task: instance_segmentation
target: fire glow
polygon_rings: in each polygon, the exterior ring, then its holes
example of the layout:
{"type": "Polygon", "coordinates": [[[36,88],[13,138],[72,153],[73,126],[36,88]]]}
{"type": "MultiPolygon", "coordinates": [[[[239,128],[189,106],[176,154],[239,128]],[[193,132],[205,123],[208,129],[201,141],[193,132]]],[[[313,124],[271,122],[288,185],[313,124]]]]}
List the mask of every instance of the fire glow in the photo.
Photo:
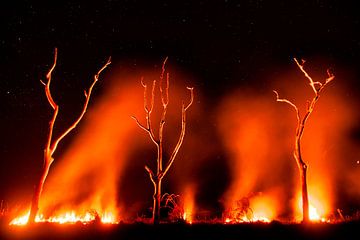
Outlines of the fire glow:
{"type": "MultiPolygon", "coordinates": [[[[83,224],[88,224],[92,222],[99,221],[104,224],[117,224],[112,213],[108,213],[106,212],[100,216],[97,215],[97,213],[86,212],[85,214],[81,215],[77,214],[74,210],[70,212],[66,212],[62,214],[59,215],[46,218],[41,214],[36,216],[35,221],[35,222],[39,223],[46,222],[50,223],[69,224],[79,223],[79,222],[83,224]]],[[[29,210],[26,214],[20,217],[13,219],[10,223],[10,225],[27,225],[30,213],[30,212],[29,210]]]]}
{"type": "MultiPolygon", "coordinates": [[[[329,210],[325,207],[326,205],[326,198],[321,199],[317,198],[310,194],[309,197],[309,217],[312,222],[329,222],[330,220],[326,218],[326,214],[327,216],[329,214],[329,210]]],[[[302,206],[301,195],[299,192],[297,199],[297,203],[295,207],[295,211],[297,215],[295,218],[299,221],[301,218],[301,212],[302,206]]]]}
{"type": "MultiPolygon", "coordinates": [[[[129,116],[142,114],[142,89],[138,87],[139,78],[135,77],[119,85],[116,79],[112,86],[89,113],[82,129],[77,135],[69,150],[63,155],[61,161],[51,173],[44,189],[43,197],[40,203],[40,213],[36,217],[35,222],[45,222],[62,224],[71,223],[89,224],[94,222],[108,224],[116,224],[125,219],[133,219],[128,209],[134,208],[133,212],[145,208],[135,200],[131,206],[124,199],[129,192],[122,189],[122,181],[126,181],[130,173],[127,169],[135,152],[145,146],[142,136],[137,136],[138,129],[129,116]]],[[[260,222],[265,223],[280,219],[280,215],[286,215],[284,219],[299,223],[302,212],[301,194],[297,192],[299,186],[295,183],[296,173],[291,157],[292,147],[293,115],[285,108],[278,107],[273,98],[251,92],[229,94],[217,109],[218,123],[216,127],[228,154],[230,180],[221,200],[225,210],[220,221],[225,224],[250,223],[260,222]]],[[[309,159],[309,217],[312,222],[329,222],[329,215],[334,208],[335,196],[334,183],[339,174],[330,168],[331,164],[345,168],[335,159],[343,155],[342,145],[335,145],[329,140],[340,139],[341,134],[345,133],[354,120],[348,103],[340,98],[338,93],[331,89],[319,103],[319,108],[315,111],[304,137],[304,158],[309,159]]],[[[195,195],[201,191],[196,178],[183,183],[181,177],[176,175],[176,184],[182,184],[179,188],[182,201],[179,218],[189,224],[196,223],[200,207],[195,195]]],[[[29,212],[10,221],[10,225],[24,225],[28,223],[29,212]]],[[[301,88],[289,88],[290,95],[303,100],[301,88]]],[[[200,141],[190,132],[185,136],[184,145],[188,142],[195,143],[200,141]]],[[[178,86],[174,84],[175,91],[170,91],[175,102],[182,97],[178,86]]],[[[178,120],[175,113],[169,110],[170,122],[178,120]]],[[[191,127],[191,118],[193,113],[189,115],[188,123],[191,127]]],[[[130,191],[138,191],[132,185],[130,191]]],[[[349,176],[356,176],[353,170],[349,176]]],[[[175,131],[166,134],[179,134],[175,131]]],[[[186,151],[191,152],[188,145],[186,151]]]]}

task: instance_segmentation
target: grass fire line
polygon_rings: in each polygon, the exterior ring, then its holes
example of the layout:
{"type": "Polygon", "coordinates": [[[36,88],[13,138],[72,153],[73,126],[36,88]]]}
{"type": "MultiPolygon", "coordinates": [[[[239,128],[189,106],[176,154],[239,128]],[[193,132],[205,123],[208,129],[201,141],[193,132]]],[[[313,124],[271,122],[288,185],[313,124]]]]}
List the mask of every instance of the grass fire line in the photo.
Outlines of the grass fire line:
{"type": "MultiPolygon", "coordinates": [[[[168,58],[166,58],[162,64],[159,80],[153,80],[150,87],[144,82],[144,78],[140,78],[143,89],[143,105],[145,113],[145,125],[137,117],[131,116],[136,123],[134,128],[138,127],[146,133],[156,148],[156,157],[153,166],[145,165],[145,169],[153,185],[152,213],[151,221],[154,225],[163,222],[170,222],[170,217],[164,218],[160,210],[166,207],[172,210],[172,221],[179,221],[191,224],[204,221],[194,213],[199,212],[197,208],[194,182],[185,187],[182,195],[163,193],[162,185],[164,178],[172,167],[185,138],[188,111],[194,102],[194,88],[187,87],[190,93],[190,99],[186,102],[182,102],[181,109],[181,123],[180,132],[174,147],[165,161],[166,154],[164,144],[164,131],[169,103],[169,97],[170,75],[165,68],[168,58]],[[156,103],[156,93],[159,93],[159,100],[160,118],[158,124],[154,124],[154,110],[156,103]]],[[[53,139],[53,130],[59,111],[59,107],[53,99],[50,89],[52,74],[57,64],[57,49],[55,49],[54,60],[53,64],[46,76],[47,82],[42,82],[45,87],[45,93],[48,101],[54,112],[50,122],[48,136],[44,152],[44,163],[40,179],[35,188],[30,210],[23,215],[12,220],[9,225],[24,225],[28,223],[39,223],[44,222],[66,224],[71,224],[80,222],[84,224],[95,223],[109,223],[116,224],[120,222],[116,213],[109,211],[99,212],[98,209],[88,209],[81,213],[73,209],[68,209],[48,217],[44,216],[39,210],[39,204],[44,184],[49,172],[50,167],[54,160],[53,155],[61,140],[66,136],[76,127],[83,117],[87,109],[93,88],[98,81],[100,75],[111,63],[110,58],[94,76],[94,80],[89,88],[85,93],[86,98],[80,115],[69,128],[57,138],[53,139]]],[[[328,70],[325,82],[314,81],[304,68],[305,61],[294,60],[297,66],[309,82],[314,96],[307,104],[305,114],[301,115],[298,106],[293,102],[285,98],[280,98],[279,93],[275,90],[276,101],[288,104],[296,111],[297,122],[293,155],[298,167],[300,178],[300,196],[295,203],[302,209],[302,223],[317,222],[330,222],[323,214],[321,207],[321,199],[316,199],[308,190],[307,176],[308,164],[303,158],[303,146],[301,142],[307,122],[315,107],[323,90],[336,77],[328,70]]],[[[272,189],[267,192],[252,192],[245,196],[238,197],[231,207],[223,210],[222,217],[213,220],[208,217],[204,218],[206,223],[236,224],[243,223],[270,223],[277,218],[277,199],[273,196],[278,193],[272,189]]],[[[344,221],[345,219],[339,209],[338,211],[344,221]]],[[[255,187],[251,186],[243,192],[250,190],[255,187]]],[[[141,221],[148,222],[144,216],[141,221]]],[[[197,191],[201,189],[196,187],[197,191]]]]}

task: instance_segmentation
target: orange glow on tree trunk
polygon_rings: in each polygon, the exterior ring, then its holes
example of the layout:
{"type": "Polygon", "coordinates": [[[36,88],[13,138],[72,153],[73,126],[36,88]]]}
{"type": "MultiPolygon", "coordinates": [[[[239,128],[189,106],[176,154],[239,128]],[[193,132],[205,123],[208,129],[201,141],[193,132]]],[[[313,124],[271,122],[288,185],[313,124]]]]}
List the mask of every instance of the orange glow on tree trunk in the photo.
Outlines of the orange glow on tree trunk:
{"type": "Polygon", "coordinates": [[[45,93],[48,101],[50,105],[54,111],[52,118],[49,125],[49,129],[47,141],[44,151],[44,160],[40,178],[38,182],[35,187],[32,200],[31,205],[28,221],[31,223],[35,222],[39,207],[39,202],[43,187],[49,171],[50,167],[54,160],[53,155],[56,150],[58,145],[62,139],[74,129],[81,120],[86,112],[92,91],[99,78],[100,73],[110,64],[110,58],[102,68],[94,75],[94,79],[88,91],[85,91],[85,95],[86,99],[81,113],[79,117],[74,121],[72,125],[68,128],[57,138],[53,140],[53,130],[56,119],[59,111],[59,107],[53,99],[50,89],[52,74],[55,68],[57,61],[57,50],[55,47],[54,62],[46,77],[47,79],[47,83],[42,82],[45,88],[45,93]]]}
{"type": "Polygon", "coordinates": [[[305,61],[303,59],[300,64],[295,58],[294,60],[299,68],[304,74],[309,81],[312,89],[315,95],[312,100],[307,102],[306,112],[304,116],[302,117],[298,108],[295,104],[287,99],[283,99],[279,98],[279,94],[275,90],[274,92],[276,95],[276,100],[279,102],[283,102],[288,104],[295,109],[297,116],[297,126],[295,140],[295,149],[293,154],[299,169],[301,186],[302,198],[302,209],[303,215],[302,222],[305,223],[309,222],[310,218],[309,213],[309,204],[307,184],[307,170],[308,166],[303,160],[301,150],[301,139],[303,135],[305,126],[308,119],[314,109],[315,105],[320,98],[320,94],[327,84],[334,79],[334,75],[327,71],[328,77],[325,81],[325,83],[318,82],[314,82],[313,80],[305,70],[304,65],[305,61]]]}
{"type": "Polygon", "coordinates": [[[167,59],[166,58],[162,66],[162,72],[160,76],[159,88],[160,92],[162,107],[162,111],[158,133],[158,138],[155,137],[153,127],[151,123],[151,114],[153,110],[155,94],[156,80],[153,81],[151,91],[150,105],[148,104],[147,93],[147,86],[142,80],[141,82],[144,89],[144,108],[146,115],[146,125],[141,124],[137,118],[133,116],[133,118],[136,122],[138,126],[146,132],[147,132],[152,141],[156,145],[157,151],[157,158],[156,163],[157,167],[155,172],[151,170],[147,165],[144,169],[148,172],[150,179],[154,186],[153,203],[153,215],[152,217],[153,223],[159,223],[160,219],[161,186],[163,178],[171,167],[182,144],[185,135],[186,123],[186,113],[189,107],[192,105],[194,96],[192,88],[186,87],[190,92],[190,100],[188,104],[183,103],[182,106],[181,131],[177,143],[164,168],[163,167],[163,133],[169,101],[169,73],[166,74],[166,80],[164,85],[165,66],[167,59]]]}

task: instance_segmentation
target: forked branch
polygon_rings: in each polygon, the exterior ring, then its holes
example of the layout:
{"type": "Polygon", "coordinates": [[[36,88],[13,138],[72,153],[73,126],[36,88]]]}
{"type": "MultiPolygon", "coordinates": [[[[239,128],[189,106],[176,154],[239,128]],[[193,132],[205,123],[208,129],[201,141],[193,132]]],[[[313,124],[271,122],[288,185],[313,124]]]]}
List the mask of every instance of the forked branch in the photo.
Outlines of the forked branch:
{"type": "MultiPolygon", "coordinates": [[[[79,116],[68,129],[63,132],[54,142],[51,146],[51,155],[54,153],[60,141],[76,127],[83,117],[87,110],[88,105],[91,95],[93,88],[99,79],[99,75],[104,71],[109,64],[111,64],[111,58],[109,58],[103,67],[94,75],[94,79],[91,85],[87,91],[86,90],[84,91],[85,95],[85,103],[84,103],[82,111],[79,116]]],[[[48,78],[51,79],[51,78],[52,77],[48,78]]],[[[50,75],[51,77],[51,72],[50,75]]]]}
{"type": "Polygon", "coordinates": [[[287,99],[280,98],[278,92],[274,91],[277,101],[289,104],[291,107],[295,109],[297,116],[297,125],[295,139],[295,148],[293,154],[299,169],[301,182],[302,195],[303,217],[303,222],[306,223],[309,221],[309,207],[307,187],[307,181],[306,177],[307,171],[307,164],[303,161],[301,149],[301,140],[305,129],[305,125],[311,114],[314,109],[316,103],[320,97],[320,94],[327,84],[331,82],[335,78],[333,74],[328,70],[327,71],[328,76],[324,83],[316,81],[313,80],[304,68],[305,61],[303,59],[300,64],[299,62],[295,57],[294,60],[299,68],[303,73],[308,80],[312,89],[315,94],[311,100],[312,101],[307,101],[306,111],[303,117],[301,117],[298,107],[294,103],[287,99]]]}
{"type": "Polygon", "coordinates": [[[147,165],[144,169],[148,172],[150,179],[154,186],[153,203],[153,223],[159,223],[160,215],[160,209],[162,181],[163,178],[169,170],[175,159],[184,139],[186,126],[186,113],[188,109],[192,104],[194,99],[193,88],[187,88],[190,92],[190,100],[188,104],[182,104],[181,132],[176,145],[163,171],[163,141],[164,129],[169,101],[169,73],[165,73],[165,66],[168,58],[165,58],[162,67],[162,71],[160,76],[159,87],[160,96],[162,108],[161,118],[160,119],[158,133],[158,139],[155,138],[152,124],[151,123],[151,115],[154,104],[154,100],[156,81],[153,81],[151,95],[150,106],[148,105],[147,86],[142,80],[142,85],[144,88],[144,106],[146,117],[146,126],[141,123],[135,116],[132,116],[138,126],[148,134],[157,148],[156,171],[152,171],[147,165]]]}
{"type": "Polygon", "coordinates": [[[51,81],[52,77],[52,73],[55,68],[57,61],[57,50],[55,47],[54,62],[52,66],[46,75],[47,81],[45,84],[42,80],[41,82],[44,86],[46,96],[48,101],[54,112],[49,124],[49,130],[46,145],[44,151],[44,160],[41,175],[37,184],[35,185],[28,222],[30,223],[34,223],[38,212],[39,206],[39,202],[45,181],[49,172],[50,167],[54,160],[53,155],[60,141],[76,127],[83,117],[87,109],[93,88],[98,80],[101,73],[110,63],[111,59],[109,58],[105,65],[94,75],[94,79],[89,89],[85,93],[85,97],[86,97],[84,105],[79,117],[74,121],[72,125],[68,128],[57,138],[53,142],[53,130],[56,119],[59,111],[59,107],[53,99],[50,88],[51,81]]]}

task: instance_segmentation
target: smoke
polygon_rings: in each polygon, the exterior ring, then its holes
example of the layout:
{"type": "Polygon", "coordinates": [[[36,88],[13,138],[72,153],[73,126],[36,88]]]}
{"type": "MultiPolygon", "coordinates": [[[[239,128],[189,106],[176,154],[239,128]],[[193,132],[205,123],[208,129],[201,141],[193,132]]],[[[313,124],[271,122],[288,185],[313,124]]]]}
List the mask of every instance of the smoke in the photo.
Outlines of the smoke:
{"type": "MultiPolygon", "coordinates": [[[[61,211],[65,209],[84,211],[91,209],[97,210],[100,214],[107,211],[116,212],[118,194],[117,189],[117,179],[123,174],[123,169],[130,151],[132,151],[134,146],[131,136],[135,131],[136,127],[129,116],[133,113],[139,113],[138,110],[142,103],[141,98],[141,89],[128,79],[124,81],[123,76],[118,76],[112,81],[112,85],[106,90],[101,99],[96,99],[97,101],[88,112],[76,137],[70,147],[60,159],[56,159],[56,165],[49,175],[42,198],[40,209],[43,209],[53,214],[52,210],[61,211]]],[[[102,80],[99,84],[106,84],[102,80]]]]}
{"type": "MultiPolygon", "coordinates": [[[[242,89],[229,93],[216,107],[205,106],[199,89],[195,87],[195,100],[188,112],[187,129],[183,145],[163,184],[163,192],[174,193],[182,196],[191,215],[196,214],[202,208],[214,209],[214,201],[223,200],[224,207],[228,209],[236,201],[245,197],[249,198],[254,214],[263,214],[270,218],[284,219],[295,219],[298,213],[299,179],[297,165],[292,155],[296,124],[296,116],[294,110],[286,104],[277,102],[272,90],[277,90],[282,98],[286,98],[294,102],[304,114],[306,103],[313,95],[307,81],[297,69],[292,72],[271,80],[271,84],[260,91],[254,88],[242,89]]],[[[119,219],[134,218],[152,205],[153,186],[146,171],[144,164],[155,170],[156,148],[145,131],[139,128],[130,116],[135,116],[144,124],[145,116],[143,105],[143,89],[140,83],[141,75],[149,86],[158,77],[161,71],[145,68],[137,72],[122,68],[109,79],[98,82],[105,86],[100,98],[91,100],[91,107],[76,132],[76,136],[68,149],[56,159],[45,186],[40,205],[40,212],[46,215],[56,214],[67,210],[86,211],[93,209],[100,213],[112,212],[119,219]]],[[[357,149],[360,138],[352,133],[359,128],[358,122],[357,105],[347,97],[345,78],[340,75],[325,89],[306,126],[302,142],[303,159],[309,164],[308,181],[310,200],[322,215],[346,206],[343,196],[352,199],[360,199],[359,168],[360,151],[357,149]]],[[[170,155],[179,137],[181,124],[181,102],[189,100],[189,93],[185,86],[191,86],[192,79],[175,69],[170,68],[170,102],[165,128],[165,163],[170,155]]],[[[160,97],[157,89],[153,116],[153,124],[156,134],[161,112],[160,97]]],[[[324,75],[314,73],[314,79],[324,79],[324,75]]]]}
{"type": "MultiPolygon", "coordinates": [[[[296,216],[297,197],[300,190],[297,166],[292,154],[294,146],[296,123],[296,114],[293,108],[286,104],[277,102],[272,90],[278,90],[281,98],[286,98],[295,103],[304,115],[306,100],[311,100],[313,93],[306,79],[300,74],[289,73],[278,79],[274,79],[264,94],[254,90],[239,90],[232,93],[224,99],[218,109],[218,120],[219,132],[229,157],[231,181],[224,196],[225,200],[225,208],[229,208],[235,201],[245,197],[252,198],[261,194],[267,197],[271,195],[275,200],[272,208],[277,210],[273,217],[292,217],[294,210],[296,216]]],[[[345,144],[349,143],[347,132],[356,124],[356,107],[346,97],[341,78],[336,78],[323,92],[321,97],[305,128],[302,144],[303,159],[309,164],[308,179],[310,202],[320,202],[323,215],[337,209],[341,196],[338,195],[339,181],[344,182],[350,186],[353,179],[354,172],[346,167],[348,159],[343,159],[348,153],[345,144]]],[[[326,79],[323,75],[315,74],[313,79],[326,79]]]]}
{"type": "MultiPolygon", "coordinates": [[[[153,186],[144,168],[145,164],[156,171],[156,148],[145,131],[139,128],[131,116],[136,116],[140,122],[145,123],[144,101],[143,88],[140,83],[140,79],[144,76],[144,82],[150,86],[153,79],[159,79],[160,72],[153,69],[142,68],[140,72],[133,72],[123,69],[117,73],[113,73],[110,80],[106,79],[98,83],[107,86],[99,99],[92,99],[91,107],[77,131],[75,139],[65,153],[60,156],[56,160],[47,180],[40,204],[40,212],[46,215],[54,215],[67,211],[72,210],[80,214],[85,211],[96,210],[99,214],[110,212],[118,218],[135,217],[143,209],[151,206],[153,186]]],[[[195,102],[188,111],[187,124],[187,132],[185,136],[184,143],[174,164],[166,177],[164,184],[165,191],[175,185],[175,190],[181,192],[190,181],[193,169],[190,163],[199,155],[189,148],[196,147],[196,142],[202,142],[193,134],[201,130],[191,125],[199,115],[201,94],[195,88],[195,102]],[[174,177],[176,171],[181,171],[181,176],[174,177]],[[173,170],[182,166],[188,167],[173,170]],[[172,184],[166,184],[169,179],[172,184]],[[190,146],[187,142],[191,142],[190,146]]],[[[181,104],[190,100],[190,95],[186,87],[190,81],[183,81],[185,75],[171,69],[170,74],[170,102],[166,120],[164,137],[165,145],[165,163],[174,148],[180,134],[181,122],[181,104]]],[[[152,114],[152,120],[155,136],[157,136],[161,110],[159,91],[157,87],[154,110],[152,114]]],[[[147,96],[151,96],[149,91],[147,96]]]]}

